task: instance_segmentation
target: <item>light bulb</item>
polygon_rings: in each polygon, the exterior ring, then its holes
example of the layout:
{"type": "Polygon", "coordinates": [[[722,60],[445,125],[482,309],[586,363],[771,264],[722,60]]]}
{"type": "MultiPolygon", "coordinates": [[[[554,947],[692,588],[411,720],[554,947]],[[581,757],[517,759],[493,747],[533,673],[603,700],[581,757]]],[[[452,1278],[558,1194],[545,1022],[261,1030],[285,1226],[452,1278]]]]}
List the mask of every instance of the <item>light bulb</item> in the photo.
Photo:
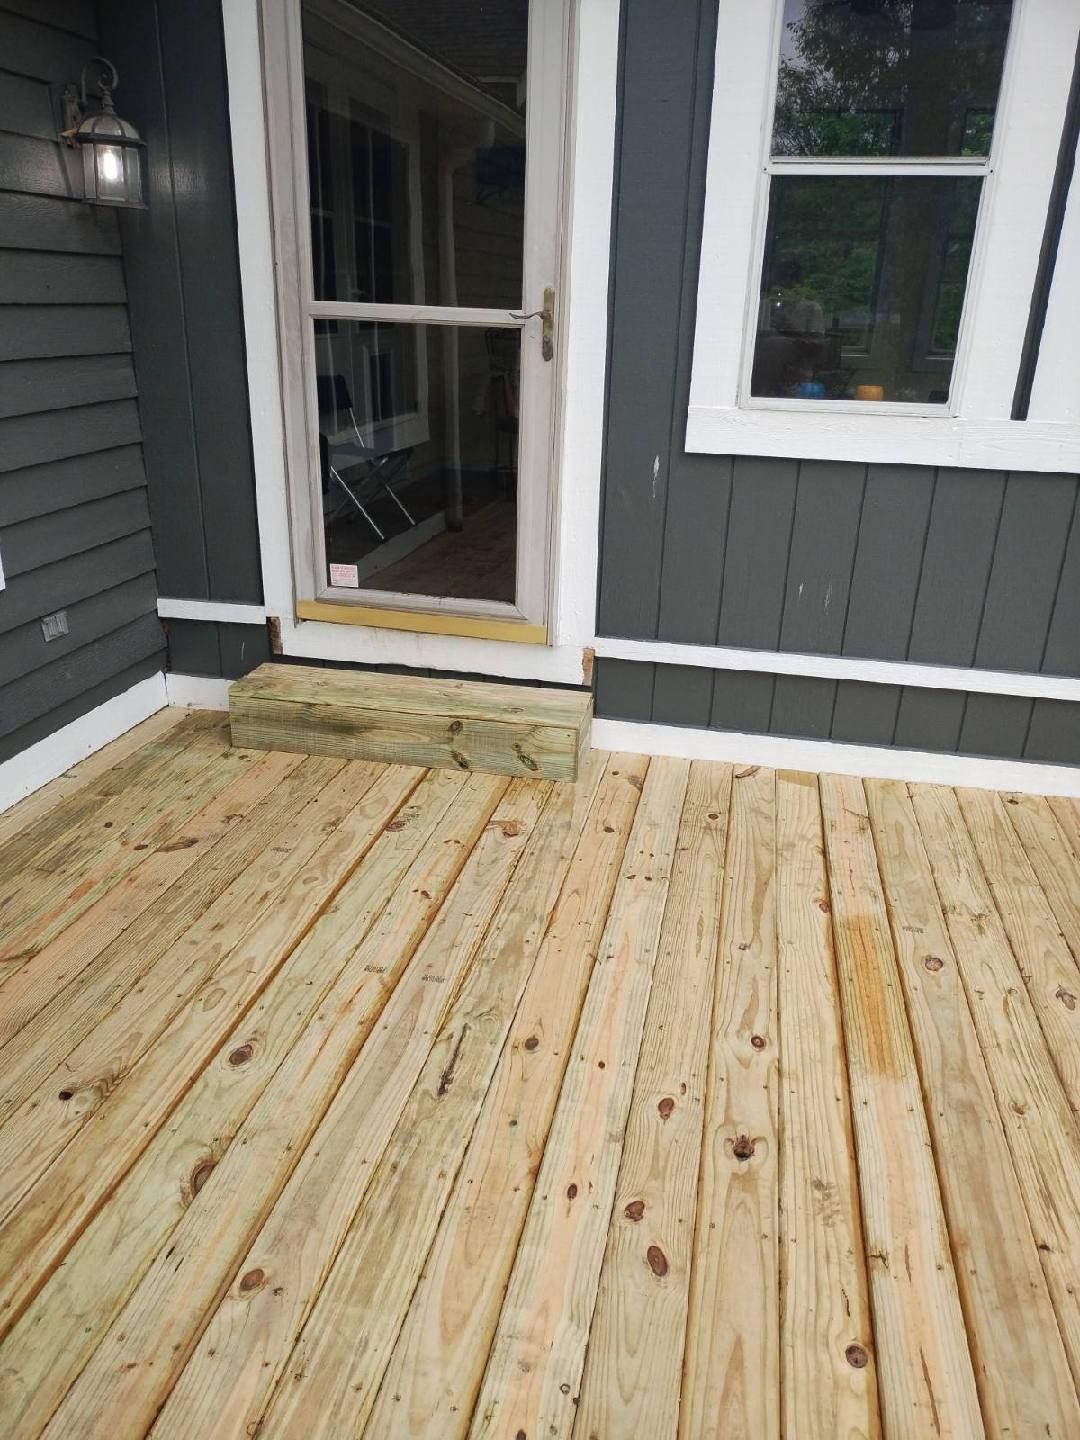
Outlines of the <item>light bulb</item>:
{"type": "Polygon", "coordinates": [[[110,146],[100,148],[100,172],[102,179],[106,182],[114,183],[120,180],[122,173],[122,166],[119,148],[110,146]]]}

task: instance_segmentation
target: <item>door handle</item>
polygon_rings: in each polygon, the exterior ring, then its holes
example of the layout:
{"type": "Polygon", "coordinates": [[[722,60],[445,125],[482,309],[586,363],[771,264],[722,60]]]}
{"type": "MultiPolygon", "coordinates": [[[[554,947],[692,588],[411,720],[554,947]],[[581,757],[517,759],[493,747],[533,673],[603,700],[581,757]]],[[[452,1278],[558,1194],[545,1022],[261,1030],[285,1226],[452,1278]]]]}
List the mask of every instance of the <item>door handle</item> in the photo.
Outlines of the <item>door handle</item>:
{"type": "Polygon", "coordinates": [[[554,287],[548,286],[543,293],[544,305],[542,309],[530,312],[510,312],[513,318],[527,321],[533,318],[542,318],[541,338],[541,348],[542,358],[549,363],[553,359],[554,351],[555,295],[554,287]]]}

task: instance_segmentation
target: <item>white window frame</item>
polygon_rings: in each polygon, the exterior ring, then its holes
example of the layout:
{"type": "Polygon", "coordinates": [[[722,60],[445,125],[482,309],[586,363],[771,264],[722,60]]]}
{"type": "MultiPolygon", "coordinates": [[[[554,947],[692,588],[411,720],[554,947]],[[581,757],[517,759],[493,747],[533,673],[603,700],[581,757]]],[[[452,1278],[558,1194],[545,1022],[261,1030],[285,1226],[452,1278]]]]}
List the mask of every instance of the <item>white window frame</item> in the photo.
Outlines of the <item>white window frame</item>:
{"type": "MultiPolygon", "coordinates": [[[[1069,413],[1069,371],[1052,376],[1040,365],[1036,385],[1040,398],[1038,417],[1016,422],[1010,418],[1080,34],[1080,6],[1073,0],[1015,0],[990,160],[860,162],[771,158],[771,133],[784,0],[719,0],[714,86],[686,449],[698,452],[1054,471],[1080,468],[1080,427],[1069,413]],[[983,188],[959,344],[947,406],[748,397],[770,175],[811,167],[814,173],[984,174],[983,188]],[[1051,387],[1061,397],[1056,403],[1045,398],[1051,387]]],[[[1062,246],[1057,269],[1080,265],[1062,246]]]]}

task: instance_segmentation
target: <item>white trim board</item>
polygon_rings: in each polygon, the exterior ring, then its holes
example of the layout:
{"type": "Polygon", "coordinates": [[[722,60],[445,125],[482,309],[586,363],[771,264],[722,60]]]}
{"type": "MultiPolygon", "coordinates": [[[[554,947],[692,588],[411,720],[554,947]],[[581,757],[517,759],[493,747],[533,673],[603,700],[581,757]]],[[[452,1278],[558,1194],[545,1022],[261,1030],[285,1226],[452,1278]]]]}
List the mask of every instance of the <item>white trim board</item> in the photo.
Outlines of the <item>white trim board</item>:
{"type": "Polygon", "coordinates": [[[164,674],[159,672],[150,676],[31,746],[0,765],[0,811],[5,810],[58,777],[76,764],[163,708],[166,703],[166,687],[164,674]]]}
{"type": "Polygon", "coordinates": [[[1072,767],[870,746],[601,719],[593,719],[591,744],[597,749],[690,759],[697,759],[922,783],[1080,797],[1080,767],[1072,767]]]}
{"type": "Polygon", "coordinates": [[[250,604],[159,597],[157,603],[157,613],[160,618],[240,624],[264,625],[267,617],[266,607],[250,604]]]}
{"type": "Polygon", "coordinates": [[[165,676],[166,703],[173,707],[228,711],[228,702],[229,688],[233,682],[227,679],[167,672],[165,676]]]}
{"type": "Polygon", "coordinates": [[[796,652],[782,652],[600,637],[595,640],[596,657],[712,669],[852,681],[1040,699],[1080,701],[1080,679],[1071,677],[907,662],[897,662],[796,652]]]}

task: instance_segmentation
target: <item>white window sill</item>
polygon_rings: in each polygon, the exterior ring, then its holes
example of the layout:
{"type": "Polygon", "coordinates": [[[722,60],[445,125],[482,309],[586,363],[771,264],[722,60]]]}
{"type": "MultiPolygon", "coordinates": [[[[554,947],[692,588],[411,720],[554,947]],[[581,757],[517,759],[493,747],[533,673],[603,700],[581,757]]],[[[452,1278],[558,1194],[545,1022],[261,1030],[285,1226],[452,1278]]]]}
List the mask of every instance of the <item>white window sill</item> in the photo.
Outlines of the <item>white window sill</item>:
{"type": "Polygon", "coordinates": [[[697,453],[769,456],[806,459],[1055,472],[1080,472],[1080,425],[1042,422],[870,413],[847,414],[833,409],[810,414],[806,410],[689,406],[685,449],[697,453]]]}

